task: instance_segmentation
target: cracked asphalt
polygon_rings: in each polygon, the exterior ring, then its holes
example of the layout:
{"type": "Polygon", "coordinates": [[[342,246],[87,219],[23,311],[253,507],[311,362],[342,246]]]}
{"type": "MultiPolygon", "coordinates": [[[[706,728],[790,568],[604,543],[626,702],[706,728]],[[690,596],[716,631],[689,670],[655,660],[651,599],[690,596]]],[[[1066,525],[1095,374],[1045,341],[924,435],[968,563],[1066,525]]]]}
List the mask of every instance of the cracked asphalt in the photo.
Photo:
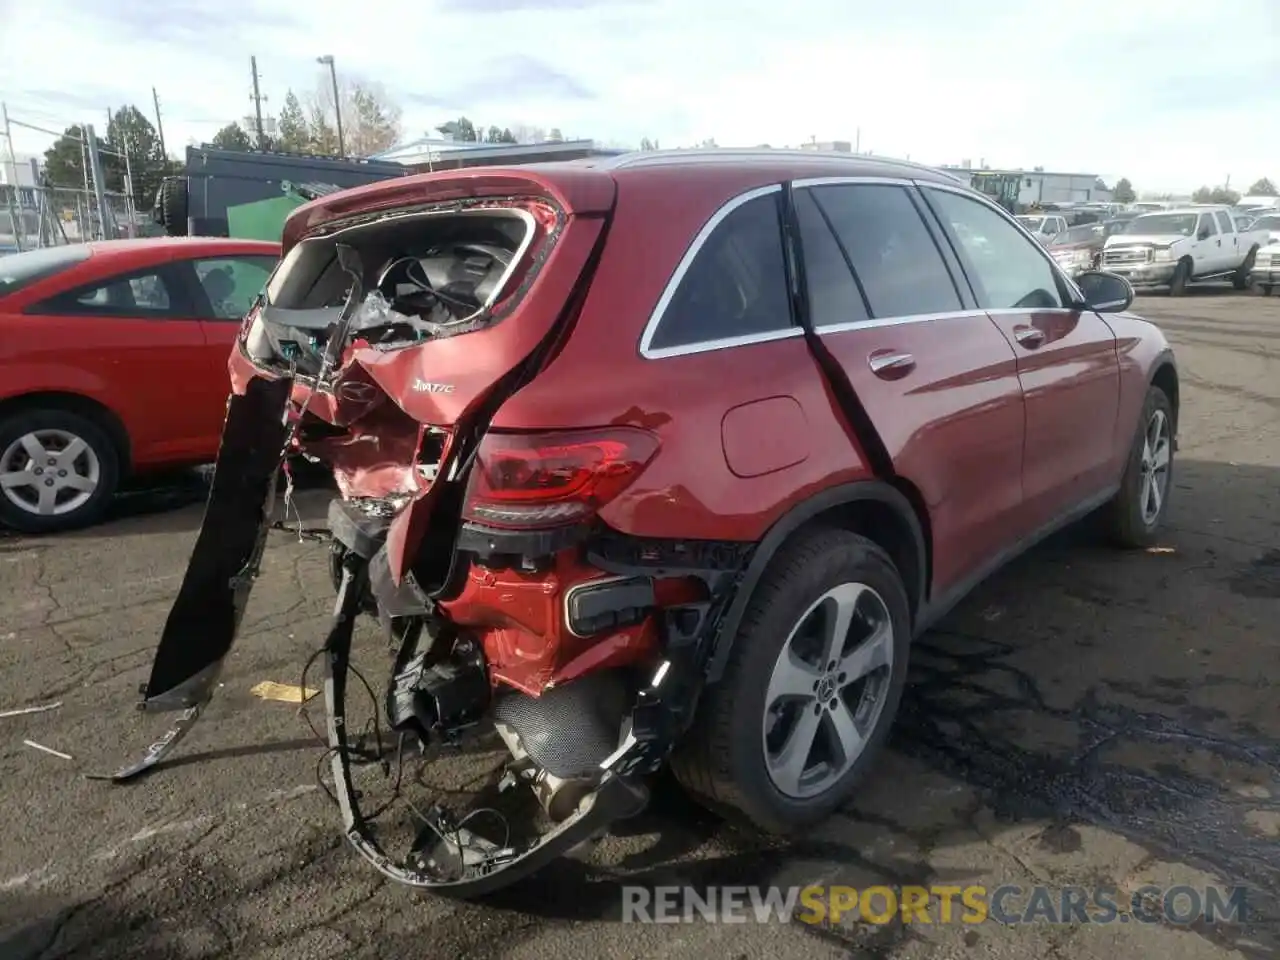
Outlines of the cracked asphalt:
{"type": "MultiPolygon", "coordinates": [[[[61,700],[59,709],[0,720],[0,958],[46,958],[497,958],[609,957],[1162,958],[1280,957],[1280,376],[1280,301],[1209,289],[1180,300],[1141,298],[1135,308],[1162,325],[1179,351],[1184,386],[1182,428],[1170,522],[1160,551],[1121,555],[1099,546],[1084,527],[1057,536],[984,585],[914,650],[911,683],[890,749],[851,806],[799,843],[743,836],[664,789],[648,813],[602,843],[588,862],[565,861],[485,905],[450,902],[384,884],[338,835],[336,811],[315,784],[318,749],[293,706],[251,696],[257,682],[297,683],[302,663],[322,639],[331,598],[322,545],[277,531],[214,706],[167,766],[129,787],[84,779],[138,756],[165,722],[132,709],[201,518],[196,481],[121,499],[118,518],[88,532],[48,539],[0,536],[0,711],[61,700]],[[1242,884],[1249,889],[1245,921],[1237,924],[982,925],[622,924],[621,885],[809,884],[1106,885],[1130,892],[1145,884],[1242,884]],[[26,738],[72,756],[67,760],[23,745],[26,738]]],[[[300,496],[303,516],[321,517],[323,491],[300,496]]]]}

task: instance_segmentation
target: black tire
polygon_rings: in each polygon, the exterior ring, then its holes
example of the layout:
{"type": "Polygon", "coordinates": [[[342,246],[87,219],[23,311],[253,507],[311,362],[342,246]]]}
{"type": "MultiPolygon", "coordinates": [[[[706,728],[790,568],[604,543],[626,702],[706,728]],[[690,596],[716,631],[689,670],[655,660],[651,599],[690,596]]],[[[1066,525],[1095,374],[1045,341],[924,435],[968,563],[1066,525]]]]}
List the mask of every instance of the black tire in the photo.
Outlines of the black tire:
{"type": "Polygon", "coordinates": [[[1176,444],[1176,421],[1170,400],[1163,390],[1154,385],[1149,388],[1118,492],[1105,511],[1106,531],[1111,543],[1122,548],[1144,548],[1152,545],[1156,540],[1168,510],[1169,499],[1173,489],[1174,464],[1176,444]],[[1144,516],[1144,479],[1143,454],[1147,431],[1157,413],[1162,414],[1169,431],[1169,456],[1167,469],[1163,482],[1163,496],[1153,517],[1144,516]]]}
{"type": "Polygon", "coordinates": [[[910,638],[909,602],[902,579],[889,556],[873,542],[844,530],[821,528],[800,536],[782,548],[755,590],[738,631],[722,680],[705,692],[691,730],[674,755],[672,767],[681,784],[700,802],[718,811],[743,817],[766,832],[785,834],[819,822],[844,804],[881,749],[897,711],[906,677],[910,638]],[[877,593],[892,627],[892,664],[878,673],[882,702],[862,748],[850,767],[821,793],[801,799],[781,793],[767,771],[764,728],[769,684],[775,665],[807,610],[831,588],[852,583],[865,584],[877,593]]]}
{"type": "Polygon", "coordinates": [[[1169,293],[1170,297],[1180,297],[1185,295],[1191,278],[1191,266],[1188,260],[1182,260],[1176,265],[1175,270],[1170,282],[1169,293]]]}
{"type": "Polygon", "coordinates": [[[167,234],[171,236],[185,236],[188,232],[188,209],[187,182],[185,178],[179,177],[162,180],[160,203],[162,218],[162,223],[167,234]]]}
{"type": "MultiPolygon", "coordinates": [[[[25,533],[50,533],[89,526],[99,521],[107,509],[118,486],[120,474],[120,456],[116,444],[105,429],[88,417],[66,410],[50,408],[25,410],[11,414],[0,423],[0,474],[10,469],[4,453],[25,435],[42,431],[55,431],[83,440],[97,463],[97,483],[83,503],[65,513],[44,515],[15,503],[13,496],[27,501],[34,488],[26,487],[12,495],[9,490],[0,490],[0,523],[25,533]]],[[[48,463],[39,469],[50,469],[48,463]]]]}
{"type": "Polygon", "coordinates": [[[1247,290],[1249,286],[1249,280],[1256,258],[1257,248],[1252,248],[1243,264],[1239,267],[1234,275],[1232,280],[1234,289],[1241,291],[1247,290]]]}
{"type": "Polygon", "coordinates": [[[1253,287],[1253,292],[1258,295],[1265,297],[1270,297],[1272,290],[1272,284],[1255,284],[1253,287]]]}

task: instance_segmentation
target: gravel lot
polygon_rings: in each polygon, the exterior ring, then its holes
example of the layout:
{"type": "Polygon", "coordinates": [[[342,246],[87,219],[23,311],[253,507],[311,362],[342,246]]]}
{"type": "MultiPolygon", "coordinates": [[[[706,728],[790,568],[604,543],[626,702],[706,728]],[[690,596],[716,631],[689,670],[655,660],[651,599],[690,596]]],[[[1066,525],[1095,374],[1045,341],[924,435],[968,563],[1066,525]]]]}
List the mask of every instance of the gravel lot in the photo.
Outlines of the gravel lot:
{"type": "MultiPolygon", "coordinates": [[[[799,845],[742,837],[667,791],[625,836],[605,841],[591,867],[566,862],[488,905],[453,903],[383,884],[336,833],[336,812],[314,784],[319,752],[291,705],[259,700],[248,689],[263,679],[296,684],[303,660],[321,640],[331,598],[321,545],[277,532],[218,700],[167,769],[126,788],[83,779],[135,756],[164,723],[132,709],[199,522],[198,487],[122,499],[119,519],[83,534],[41,540],[0,536],[0,710],[61,699],[60,710],[0,720],[0,957],[239,958],[875,957],[1280,957],[1280,509],[1280,301],[1209,289],[1180,300],[1144,297],[1135,308],[1163,325],[1179,351],[1184,387],[1182,440],[1170,528],[1161,551],[1122,556],[1098,547],[1080,530],[1058,536],[985,585],[917,648],[904,712],[890,751],[854,805],[799,845]],[[1145,924],[982,926],[625,925],[618,922],[621,884],[800,884],[827,883],[1112,885],[1241,883],[1252,887],[1245,924],[1197,928],[1145,924]],[[74,756],[68,761],[23,746],[26,737],[74,756]]],[[[302,496],[303,511],[319,516],[324,493],[302,496]]]]}

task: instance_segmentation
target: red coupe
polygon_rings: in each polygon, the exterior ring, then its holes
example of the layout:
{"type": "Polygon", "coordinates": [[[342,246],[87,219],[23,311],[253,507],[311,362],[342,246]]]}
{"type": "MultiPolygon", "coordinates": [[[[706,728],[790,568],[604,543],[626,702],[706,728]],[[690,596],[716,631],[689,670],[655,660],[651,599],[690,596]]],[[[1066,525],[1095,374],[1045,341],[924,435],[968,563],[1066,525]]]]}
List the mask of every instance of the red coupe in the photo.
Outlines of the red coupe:
{"type": "Polygon", "coordinates": [[[161,467],[212,461],[216,457],[229,389],[227,358],[243,317],[263,287],[279,257],[278,244],[215,238],[165,238],[100,242],[38,249],[0,258],[0,522],[26,532],[48,532],[92,523],[102,515],[123,475],[161,467]]]}

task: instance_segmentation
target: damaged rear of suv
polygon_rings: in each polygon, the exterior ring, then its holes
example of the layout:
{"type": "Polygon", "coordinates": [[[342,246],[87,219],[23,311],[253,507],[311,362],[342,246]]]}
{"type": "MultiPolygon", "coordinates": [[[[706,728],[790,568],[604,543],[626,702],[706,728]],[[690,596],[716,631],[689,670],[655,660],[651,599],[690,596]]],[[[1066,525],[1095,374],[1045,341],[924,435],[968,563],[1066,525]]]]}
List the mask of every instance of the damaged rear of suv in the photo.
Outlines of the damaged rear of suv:
{"type": "MultiPolygon", "coordinates": [[[[954,284],[961,262],[953,250],[926,284],[957,299],[952,328],[971,343],[946,364],[975,363],[984,348],[998,351],[981,378],[925,367],[966,416],[923,406],[902,379],[916,362],[891,351],[872,351],[869,382],[814,321],[844,268],[857,303],[909,295],[922,285],[911,225],[889,245],[913,271],[899,288],[852,276],[858,254],[839,243],[839,208],[805,192],[837,173],[907,188],[903,176],[950,183],[925,167],[786,154],[726,154],[429,174],[330,195],[298,209],[285,225],[284,258],[248,316],[230,360],[233,393],[203,525],[144,690],[144,709],[181,712],[175,727],[114,779],[128,780],[161,761],[202,713],[232,644],[264,550],[274,502],[295,454],[329,465],[341,494],[330,503],[331,569],[337,601],[323,656],[331,770],[347,837],[381,872],[404,883],[469,896],[506,885],[643,807],[646,778],[670,760],[687,788],[710,804],[736,810],[764,829],[786,831],[817,821],[845,800],[887,734],[903,687],[909,641],[941,608],[946,591],[1014,536],[1007,524],[984,545],[954,526],[953,502],[934,497],[934,475],[915,483],[900,468],[937,463],[902,450],[934,449],[972,467],[1023,449],[1023,434],[985,435],[1024,422],[1013,352],[989,316],[954,284]],[[360,808],[346,696],[353,627],[364,614],[378,619],[392,644],[382,711],[390,728],[427,749],[461,743],[471,732],[495,732],[510,753],[505,779],[537,801],[528,830],[502,820],[487,832],[433,806],[408,857],[390,858],[360,808]]],[[[959,489],[1003,496],[991,473],[959,489]]],[[[1048,267],[1048,282],[1069,298],[1081,292],[1048,267]]]]}

